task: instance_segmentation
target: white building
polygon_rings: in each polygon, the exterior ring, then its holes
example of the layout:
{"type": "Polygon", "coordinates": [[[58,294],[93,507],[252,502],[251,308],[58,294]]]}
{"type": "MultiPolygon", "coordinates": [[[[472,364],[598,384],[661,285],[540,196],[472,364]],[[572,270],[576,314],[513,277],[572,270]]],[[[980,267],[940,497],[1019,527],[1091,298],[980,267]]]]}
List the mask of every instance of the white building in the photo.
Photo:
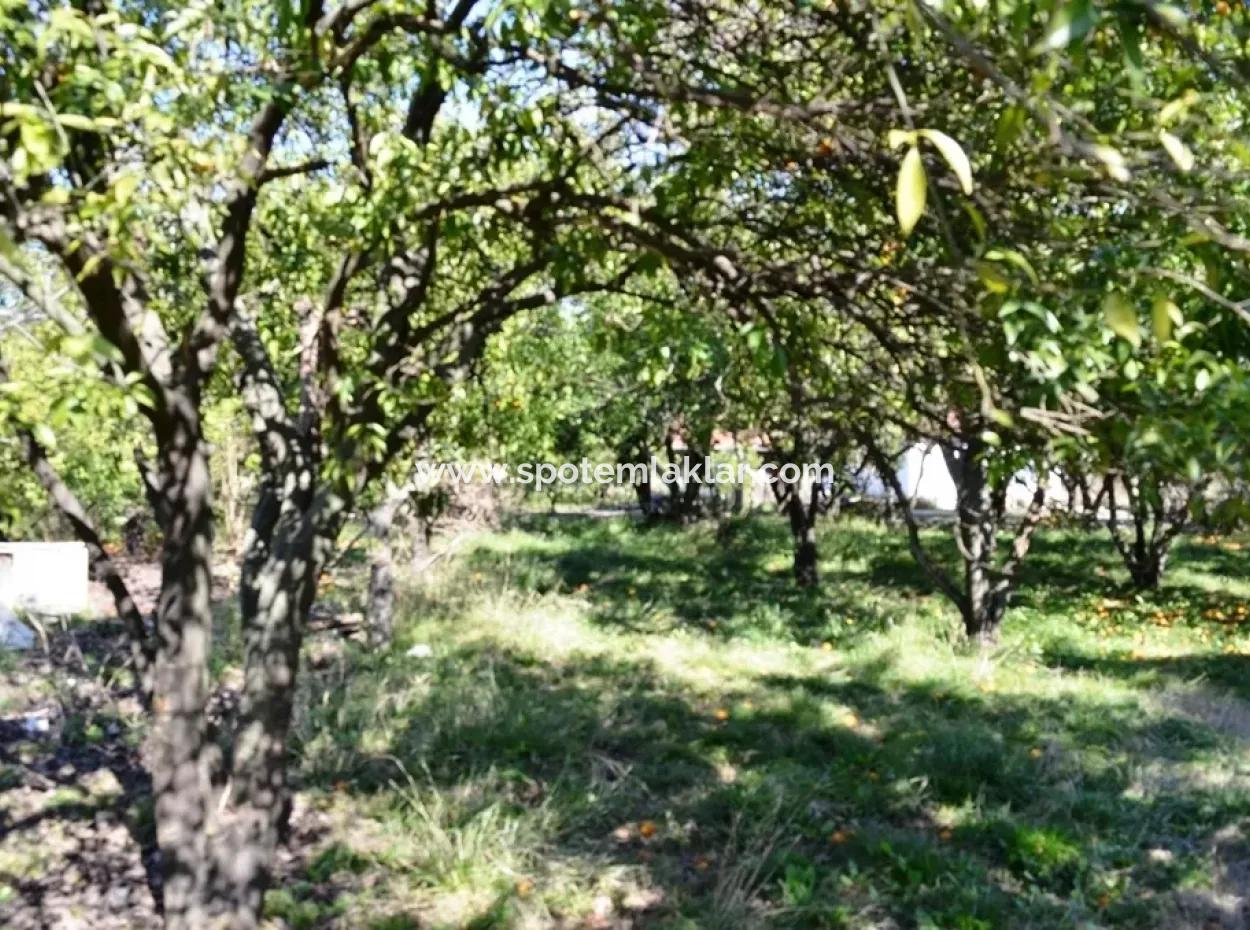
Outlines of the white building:
{"type": "MultiPolygon", "coordinates": [[[[958,504],[958,492],[940,447],[933,443],[915,445],[907,449],[897,461],[897,476],[903,489],[916,508],[954,511],[958,504]]],[[[1027,509],[1037,486],[1036,476],[1030,469],[1015,474],[1007,493],[1007,508],[1009,512],[1021,512],[1027,509]]],[[[869,472],[863,480],[863,493],[867,496],[880,499],[893,495],[875,472],[869,472]]],[[[1052,503],[1066,503],[1064,488],[1056,475],[1048,483],[1047,500],[1052,503]]]]}

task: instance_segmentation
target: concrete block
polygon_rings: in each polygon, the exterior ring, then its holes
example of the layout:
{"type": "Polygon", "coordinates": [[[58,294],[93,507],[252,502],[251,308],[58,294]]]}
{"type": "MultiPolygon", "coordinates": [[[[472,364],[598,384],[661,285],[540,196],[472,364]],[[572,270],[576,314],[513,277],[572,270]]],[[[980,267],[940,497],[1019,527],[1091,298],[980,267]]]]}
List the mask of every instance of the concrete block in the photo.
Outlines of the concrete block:
{"type": "Polygon", "coordinates": [[[84,613],[88,607],[88,553],[84,544],[76,542],[0,542],[0,605],[13,610],[41,614],[61,615],[84,613]]]}

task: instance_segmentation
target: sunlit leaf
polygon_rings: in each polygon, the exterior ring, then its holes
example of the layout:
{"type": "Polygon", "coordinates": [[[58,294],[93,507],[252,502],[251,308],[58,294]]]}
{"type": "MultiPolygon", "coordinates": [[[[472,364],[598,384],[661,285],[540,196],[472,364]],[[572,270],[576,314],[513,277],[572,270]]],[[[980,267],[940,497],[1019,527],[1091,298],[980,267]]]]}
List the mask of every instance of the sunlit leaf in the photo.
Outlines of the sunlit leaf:
{"type": "Polygon", "coordinates": [[[1141,343],[1141,335],[1137,311],[1123,294],[1114,292],[1104,297],[1103,310],[1107,325],[1115,334],[1137,348],[1141,343]]]}
{"type": "Polygon", "coordinates": [[[1164,148],[1180,170],[1186,173],[1192,170],[1195,164],[1195,159],[1192,152],[1178,137],[1166,131],[1160,131],[1159,136],[1160,141],[1164,148]]]}
{"type": "Polygon", "coordinates": [[[1180,28],[1185,26],[1188,21],[1187,15],[1183,9],[1175,4],[1153,2],[1148,1],[1144,4],[1158,17],[1173,28],[1180,28]]]}
{"type": "Polygon", "coordinates": [[[965,195],[971,195],[973,188],[973,176],[970,162],[962,147],[950,136],[937,130],[923,129],[918,134],[931,142],[939,151],[958,179],[965,195]]]}
{"type": "Polygon", "coordinates": [[[977,262],[977,273],[984,287],[992,293],[997,294],[1003,294],[1009,291],[1011,283],[994,265],[987,261],[977,262]]]}
{"type": "Polygon", "coordinates": [[[1013,249],[997,248],[989,251],[985,254],[985,258],[992,261],[1000,261],[1008,263],[1023,271],[1034,286],[1040,285],[1040,278],[1032,265],[1023,254],[1013,249]]]}
{"type": "Polygon", "coordinates": [[[1160,109],[1157,118],[1158,123],[1165,126],[1184,115],[1200,98],[1196,91],[1190,90],[1170,102],[1160,109]]]}
{"type": "Polygon", "coordinates": [[[924,212],[927,198],[927,180],[919,149],[913,145],[904,157],[898,175],[896,197],[896,209],[899,224],[904,236],[909,235],[919,221],[924,212]]]}
{"type": "Polygon", "coordinates": [[[1165,343],[1171,340],[1175,326],[1180,325],[1183,321],[1180,309],[1174,302],[1164,297],[1160,297],[1154,301],[1152,308],[1152,330],[1157,342],[1165,343]]]}
{"type": "Polygon", "coordinates": [[[914,145],[917,133],[896,129],[891,129],[887,136],[887,143],[890,149],[895,150],[906,145],[914,145]]]}
{"type": "Polygon", "coordinates": [[[50,25],[52,29],[74,37],[85,43],[90,43],[94,41],[94,34],[91,26],[83,17],[81,13],[71,7],[53,7],[49,12],[50,25]]]}
{"type": "Polygon", "coordinates": [[[1091,152],[1104,166],[1111,177],[1122,182],[1127,182],[1131,177],[1124,157],[1118,149],[1108,145],[1096,145],[1091,147],[1091,152]]]}
{"type": "Polygon", "coordinates": [[[56,435],[46,423],[42,422],[37,422],[31,425],[31,432],[37,442],[47,450],[55,450],[57,445],[56,435]]]}
{"type": "Polygon", "coordinates": [[[65,113],[57,113],[56,118],[58,123],[69,129],[93,132],[99,132],[115,127],[118,121],[109,119],[96,119],[79,114],[65,113]]]}
{"type": "Polygon", "coordinates": [[[1050,51],[1060,50],[1085,36],[1098,23],[1099,13],[1088,0],[1071,0],[1057,9],[1043,36],[1034,46],[1032,50],[1034,54],[1040,54],[1050,51]]]}

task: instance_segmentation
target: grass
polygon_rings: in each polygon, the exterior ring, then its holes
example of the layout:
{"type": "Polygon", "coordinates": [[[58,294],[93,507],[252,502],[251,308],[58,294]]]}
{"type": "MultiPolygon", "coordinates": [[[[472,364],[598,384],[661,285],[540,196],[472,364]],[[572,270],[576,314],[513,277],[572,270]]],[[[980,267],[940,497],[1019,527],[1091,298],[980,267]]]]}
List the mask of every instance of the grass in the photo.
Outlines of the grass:
{"type": "Polygon", "coordinates": [[[1168,586],[1151,599],[1125,595],[1113,550],[1099,536],[1053,531],[1041,540],[996,652],[972,653],[961,642],[956,618],[910,563],[902,535],[857,521],[830,525],[821,535],[823,586],[817,593],[793,588],[784,526],[766,519],[683,529],[566,518],[539,519],[475,538],[435,574],[406,590],[398,642],[387,652],[351,651],[310,671],[299,724],[304,799],[328,826],[308,854],[309,881],[273,893],[269,914],[289,926],[524,928],[533,927],[778,928],[1239,927],[1250,884],[1250,590],[1235,543],[1188,543],[1176,553],[1168,586]],[[432,659],[404,655],[418,642],[432,646],[432,659]]]}

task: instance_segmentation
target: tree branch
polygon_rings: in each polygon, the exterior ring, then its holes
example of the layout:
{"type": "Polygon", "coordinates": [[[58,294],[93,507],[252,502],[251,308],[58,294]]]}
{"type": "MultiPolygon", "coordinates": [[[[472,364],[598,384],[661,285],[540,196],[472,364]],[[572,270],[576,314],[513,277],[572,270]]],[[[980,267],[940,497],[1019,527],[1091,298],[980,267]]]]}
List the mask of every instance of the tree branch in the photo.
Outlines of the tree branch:
{"type": "Polygon", "coordinates": [[[1047,490],[1047,481],[1039,475],[1038,487],[1034,491],[1030,504],[1014,537],[1011,550],[1003,565],[994,572],[999,576],[996,585],[996,593],[1007,593],[1023,560],[1027,556],[1032,537],[1045,514],[1045,501],[1047,490]]]}
{"type": "Polygon", "coordinates": [[[328,160],[319,158],[296,164],[270,168],[266,168],[259,176],[258,185],[262,185],[271,181],[288,177],[312,173],[329,167],[332,163],[328,160]]]}
{"type": "Polygon", "coordinates": [[[909,547],[913,556],[924,572],[942,592],[961,612],[965,610],[966,599],[947,571],[930,557],[921,540],[919,527],[912,508],[912,503],[901,484],[891,463],[872,438],[863,436],[864,446],[880,477],[892,490],[901,508],[908,531],[909,547]]]}
{"type": "MultiPolygon", "coordinates": [[[[64,482],[49,459],[47,451],[25,427],[19,429],[19,436],[27,463],[52,502],[69,524],[77,537],[87,548],[92,571],[111,593],[118,616],[127,630],[136,690],[145,708],[150,703],[152,683],[151,674],[154,657],[154,648],[147,631],[145,622],[120,572],[106,551],[100,536],[85,508],[73,492],[64,482]]],[[[7,376],[0,366],[0,377],[7,376]]]]}
{"type": "Polygon", "coordinates": [[[284,392],[259,333],[252,313],[241,303],[231,322],[232,341],[242,363],[240,374],[241,397],[252,419],[253,432],[257,439],[266,471],[275,474],[289,458],[300,440],[299,432],[286,404],[284,392]]]}
{"type": "Polygon", "coordinates": [[[274,96],[255,118],[247,139],[247,144],[226,201],[226,209],[209,283],[209,303],[188,333],[184,351],[189,367],[188,376],[193,392],[197,394],[201,384],[213,367],[220,344],[227,333],[244,273],[246,258],[246,243],[264,171],[277,134],[291,106],[293,87],[277,87],[274,96]]]}

